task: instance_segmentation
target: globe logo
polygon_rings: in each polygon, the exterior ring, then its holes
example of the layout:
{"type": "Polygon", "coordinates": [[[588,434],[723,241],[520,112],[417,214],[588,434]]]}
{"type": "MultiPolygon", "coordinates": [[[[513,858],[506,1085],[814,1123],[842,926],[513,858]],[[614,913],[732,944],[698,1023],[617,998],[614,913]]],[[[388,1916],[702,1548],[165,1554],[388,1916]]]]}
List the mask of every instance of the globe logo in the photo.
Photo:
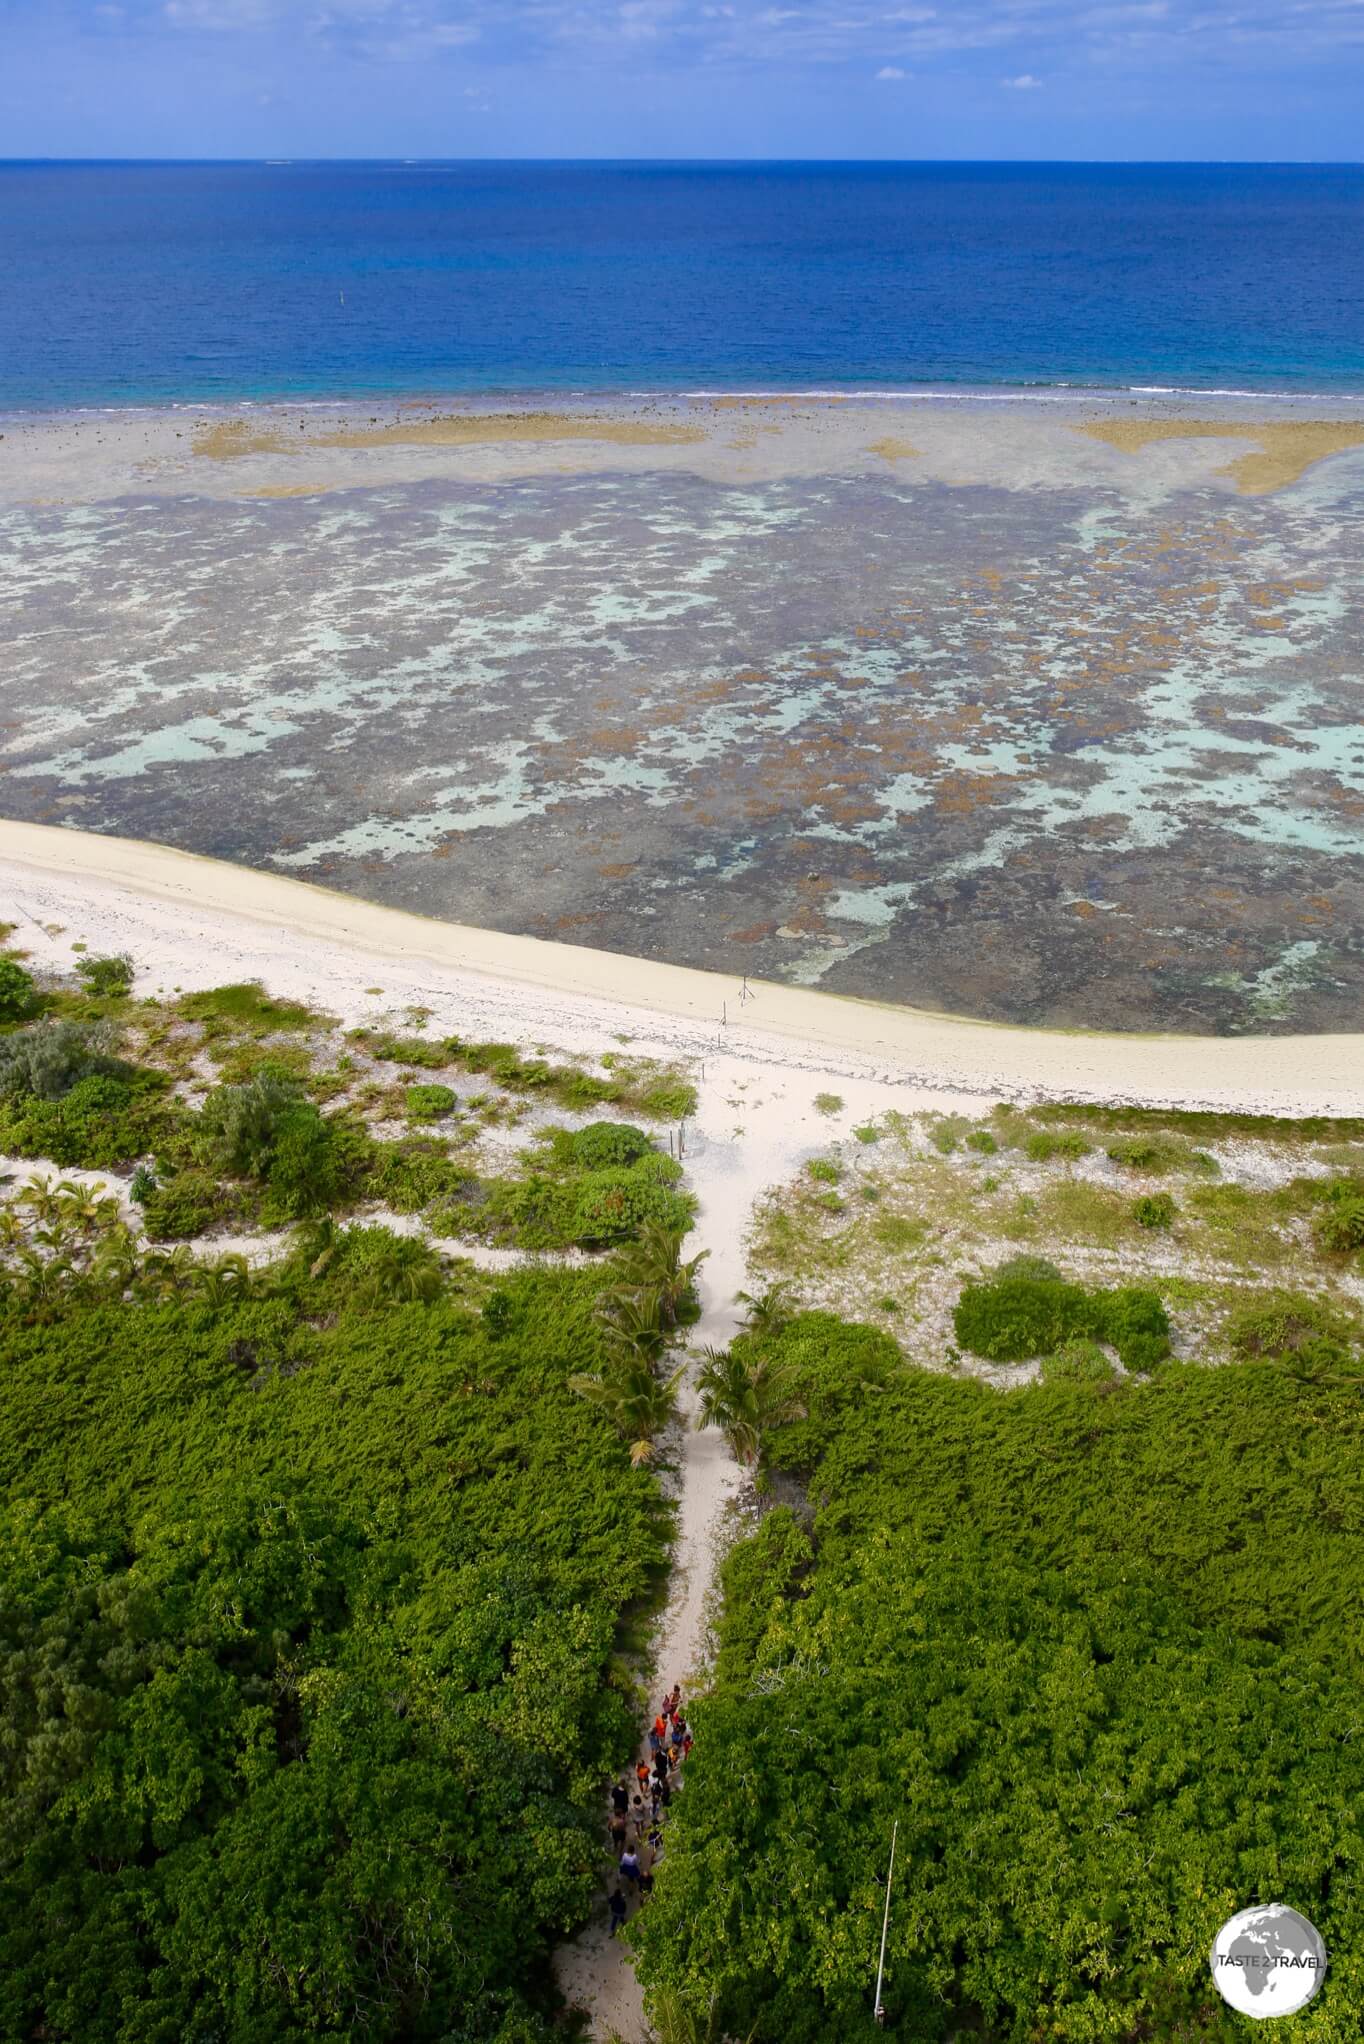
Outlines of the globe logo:
{"type": "Polygon", "coordinates": [[[1327,1965],[1325,1946],[1315,1927],[1298,1911],[1281,1904],[1248,1907],[1232,1917],[1217,1933],[1210,1960],[1214,1984],[1231,2008],[1251,2018],[1266,2019],[1287,2016],[1303,2008],[1321,1988],[1327,1965]]]}

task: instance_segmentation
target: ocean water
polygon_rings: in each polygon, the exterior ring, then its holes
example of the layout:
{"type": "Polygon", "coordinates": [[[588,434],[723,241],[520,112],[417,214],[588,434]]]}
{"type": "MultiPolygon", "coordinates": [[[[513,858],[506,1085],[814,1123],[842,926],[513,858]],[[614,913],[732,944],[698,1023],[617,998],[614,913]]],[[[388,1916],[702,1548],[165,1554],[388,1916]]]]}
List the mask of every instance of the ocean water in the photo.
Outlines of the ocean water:
{"type": "Polygon", "coordinates": [[[979,388],[1134,385],[1364,395],[1364,167],[1277,166],[299,163],[287,164],[0,164],[0,408],[417,392],[979,388]]]}

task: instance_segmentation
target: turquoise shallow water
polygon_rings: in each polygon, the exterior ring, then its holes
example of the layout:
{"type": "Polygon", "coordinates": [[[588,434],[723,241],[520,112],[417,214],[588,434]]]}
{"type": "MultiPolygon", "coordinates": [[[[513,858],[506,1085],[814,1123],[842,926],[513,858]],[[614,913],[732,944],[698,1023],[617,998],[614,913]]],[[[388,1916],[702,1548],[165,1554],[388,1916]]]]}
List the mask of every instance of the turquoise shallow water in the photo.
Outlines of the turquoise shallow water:
{"type": "Polygon", "coordinates": [[[1364,167],[980,165],[0,164],[0,408],[415,391],[1151,386],[1364,393],[1364,167]]]}

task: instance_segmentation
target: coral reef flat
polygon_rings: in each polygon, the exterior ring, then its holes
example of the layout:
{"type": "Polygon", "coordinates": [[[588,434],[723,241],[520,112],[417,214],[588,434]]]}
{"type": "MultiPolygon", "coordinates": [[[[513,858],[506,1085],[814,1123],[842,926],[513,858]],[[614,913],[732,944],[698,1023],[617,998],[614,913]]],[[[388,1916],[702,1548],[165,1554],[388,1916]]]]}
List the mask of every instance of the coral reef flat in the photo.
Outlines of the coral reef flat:
{"type": "Polygon", "coordinates": [[[990,1019],[1060,1026],[1229,1033],[1355,1029],[1364,979],[1364,739],[1360,739],[1364,407],[1119,400],[774,402],[744,399],[482,408],[445,403],[38,416],[0,422],[0,600],[10,621],[0,687],[0,807],[9,817],[158,840],[463,923],[990,1019]]]}

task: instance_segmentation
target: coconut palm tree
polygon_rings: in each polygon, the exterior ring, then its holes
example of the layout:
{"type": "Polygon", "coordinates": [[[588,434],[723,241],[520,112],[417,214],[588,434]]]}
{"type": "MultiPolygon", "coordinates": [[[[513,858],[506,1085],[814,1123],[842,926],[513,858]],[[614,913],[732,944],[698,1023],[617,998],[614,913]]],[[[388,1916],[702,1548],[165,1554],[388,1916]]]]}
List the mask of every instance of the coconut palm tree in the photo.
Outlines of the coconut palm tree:
{"type": "Polygon", "coordinates": [[[676,1388],[684,1372],[681,1365],[668,1377],[659,1379],[645,1361],[638,1359],[609,1363],[599,1375],[577,1374],[569,1378],[569,1388],[603,1410],[630,1445],[630,1460],[636,1467],[648,1464],[655,1457],[657,1436],[674,1416],[676,1388]]]}
{"type": "Polygon", "coordinates": [[[724,1433],[736,1460],[751,1468],[759,1460],[766,1431],[795,1416],[799,1409],[789,1365],[752,1355],[707,1348],[696,1382],[700,1400],[697,1427],[718,1426],[724,1433]]]}
{"type": "Polygon", "coordinates": [[[394,1236],[391,1241],[382,1245],[366,1268],[357,1287],[356,1295],[358,1302],[376,1305],[406,1303],[428,1304],[438,1297],[442,1288],[442,1274],[439,1260],[426,1243],[414,1237],[394,1236]]]}
{"type": "Polygon", "coordinates": [[[91,1277],[98,1286],[120,1297],[132,1284],[139,1273],[136,1239],[131,1230],[124,1225],[109,1230],[97,1245],[91,1267],[91,1277]]]}
{"type": "Polygon", "coordinates": [[[235,1252],[224,1255],[211,1265],[199,1265],[188,1275],[187,1286],[195,1297],[215,1309],[246,1295],[250,1285],[250,1270],[245,1256],[235,1252]]]}
{"type": "Polygon", "coordinates": [[[70,1225],[85,1234],[107,1226],[119,1217],[118,1199],[108,1195],[102,1182],[90,1187],[80,1183],[67,1181],[55,1188],[55,1196],[61,1217],[70,1225]]]}
{"type": "Polygon", "coordinates": [[[29,1321],[44,1322],[51,1319],[77,1275],[73,1264],[65,1257],[42,1258],[31,1250],[21,1251],[14,1279],[15,1293],[29,1321]]]}
{"type": "Polygon", "coordinates": [[[697,1271],[710,1252],[704,1250],[687,1260],[681,1255],[685,1234],[654,1221],[643,1227],[634,1241],[622,1247],[614,1260],[621,1282],[619,1289],[644,1289],[657,1295],[664,1324],[675,1327],[679,1313],[694,1293],[697,1271]]]}
{"type": "Polygon", "coordinates": [[[792,1284],[786,1280],[778,1280],[757,1296],[741,1290],[735,1295],[736,1302],[746,1308],[745,1318],[748,1329],[756,1334],[773,1335],[780,1333],[800,1309],[800,1302],[792,1284]]]}
{"type": "Polygon", "coordinates": [[[182,1244],[170,1251],[153,1250],[144,1258],[136,1279],[137,1291],[160,1302],[178,1296],[192,1281],[197,1267],[188,1245],[182,1244]]]}
{"type": "Polygon", "coordinates": [[[597,1315],[601,1330],[612,1357],[627,1366],[635,1360],[650,1366],[660,1361],[667,1347],[668,1331],[659,1294],[653,1290],[639,1287],[618,1289],[604,1295],[598,1302],[597,1315]]]}
{"type": "Polygon", "coordinates": [[[17,1203],[26,1206],[40,1224],[50,1226],[60,1213],[59,1194],[67,1189],[66,1185],[56,1186],[47,1178],[35,1175],[27,1180],[17,1196],[17,1203]]]}

